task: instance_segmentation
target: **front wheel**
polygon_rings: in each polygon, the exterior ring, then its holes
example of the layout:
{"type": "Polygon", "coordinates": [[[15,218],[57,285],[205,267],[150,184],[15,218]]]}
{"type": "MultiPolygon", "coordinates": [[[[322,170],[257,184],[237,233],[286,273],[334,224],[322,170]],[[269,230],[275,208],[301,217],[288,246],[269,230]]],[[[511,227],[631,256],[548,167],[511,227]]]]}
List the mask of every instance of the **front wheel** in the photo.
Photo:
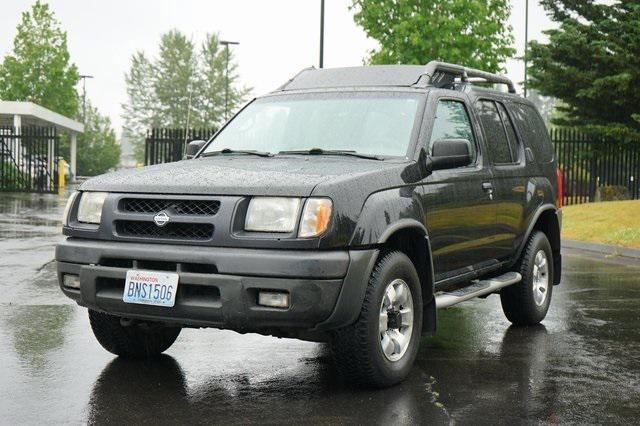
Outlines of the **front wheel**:
{"type": "Polygon", "coordinates": [[[93,310],[89,310],[90,325],[97,340],[107,351],[119,356],[129,358],[151,358],[159,355],[170,347],[176,340],[181,330],[179,327],[168,327],[162,324],[150,322],[133,322],[124,326],[120,317],[115,316],[93,310]]]}
{"type": "Polygon", "coordinates": [[[519,265],[519,271],[522,276],[522,282],[502,289],[500,294],[503,311],[508,320],[517,325],[532,325],[537,324],[545,318],[550,305],[553,287],[553,256],[550,244],[545,234],[536,230],[531,235],[523,252],[519,265]]]}
{"type": "Polygon", "coordinates": [[[332,333],[332,349],[337,368],[349,381],[362,385],[381,387],[391,386],[401,381],[408,375],[417,354],[422,323],[422,301],[419,277],[411,260],[403,252],[395,251],[384,254],[378,261],[371,275],[359,317],[355,324],[332,333]]]}

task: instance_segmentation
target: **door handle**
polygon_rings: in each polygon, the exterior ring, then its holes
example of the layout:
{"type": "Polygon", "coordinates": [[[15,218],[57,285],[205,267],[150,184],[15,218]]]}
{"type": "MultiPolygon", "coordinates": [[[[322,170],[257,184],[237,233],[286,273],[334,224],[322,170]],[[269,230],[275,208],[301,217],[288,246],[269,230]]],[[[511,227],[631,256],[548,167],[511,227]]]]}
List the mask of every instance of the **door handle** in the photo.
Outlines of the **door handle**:
{"type": "Polygon", "coordinates": [[[490,201],[491,200],[493,200],[493,186],[491,182],[483,182],[482,185],[482,189],[487,193],[488,193],[490,201]]]}

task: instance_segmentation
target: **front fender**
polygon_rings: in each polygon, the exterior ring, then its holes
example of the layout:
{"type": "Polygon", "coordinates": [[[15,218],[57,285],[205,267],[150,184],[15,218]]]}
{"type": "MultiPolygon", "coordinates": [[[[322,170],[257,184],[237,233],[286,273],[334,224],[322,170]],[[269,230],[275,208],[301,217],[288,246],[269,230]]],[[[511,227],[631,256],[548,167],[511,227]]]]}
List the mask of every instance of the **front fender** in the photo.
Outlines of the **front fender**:
{"type": "Polygon", "coordinates": [[[350,241],[350,246],[366,246],[384,243],[394,232],[405,227],[418,227],[426,235],[425,217],[419,193],[416,186],[406,186],[377,192],[369,196],[365,202],[350,241]]]}

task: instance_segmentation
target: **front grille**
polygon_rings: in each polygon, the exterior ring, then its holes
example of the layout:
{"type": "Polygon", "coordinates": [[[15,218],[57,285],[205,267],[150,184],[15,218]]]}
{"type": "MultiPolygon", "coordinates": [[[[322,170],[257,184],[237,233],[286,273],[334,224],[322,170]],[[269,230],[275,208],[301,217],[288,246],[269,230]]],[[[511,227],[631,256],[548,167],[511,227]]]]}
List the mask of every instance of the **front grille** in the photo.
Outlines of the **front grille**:
{"type": "Polygon", "coordinates": [[[161,227],[152,222],[140,221],[116,221],[116,232],[121,236],[160,239],[187,240],[205,241],[212,238],[214,229],[213,224],[201,223],[181,223],[173,222],[161,227]]]}
{"type": "Polygon", "coordinates": [[[216,200],[187,200],[165,199],[126,198],[121,200],[120,208],[122,211],[136,213],[149,213],[154,214],[166,210],[176,215],[212,216],[216,215],[220,207],[220,202],[216,200]]]}

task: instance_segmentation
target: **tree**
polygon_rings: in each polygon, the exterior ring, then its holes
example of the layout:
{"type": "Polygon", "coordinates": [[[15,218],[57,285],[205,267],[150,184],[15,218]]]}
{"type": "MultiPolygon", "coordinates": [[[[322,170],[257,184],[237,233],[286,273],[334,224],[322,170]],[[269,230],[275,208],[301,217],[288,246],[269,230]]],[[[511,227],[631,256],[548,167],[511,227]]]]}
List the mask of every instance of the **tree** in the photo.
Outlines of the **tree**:
{"type": "Polygon", "coordinates": [[[151,83],[158,103],[158,118],[162,125],[168,127],[179,128],[189,126],[187,122],[195,93],[198,83],[198,64],[193,43],[177,30],[173,30],[161,36],[160,50],[158,60],[153,64],[154,76],[151,83]]]}
{"type": "Polygon", "coordinates": [[[133,146],[135,156],[140,162],[144,155],[144,139],[146,131],[150,128],[160,126],[160,121],[158,107],[159,103],[153,90],[152,79],[154,71],[152,62],[147,58],[143,52],[136,52],[132,57],[130,70],[125,76],[126,87],[128,98],[128,102],[122,105],[124,112],[123,140],[129,141],[133,146]]]}
{"type": "Polygon", "coordinates": [[[245,99],[249,91],[246,87],[239,87],[238,82],[237,67],[232,50],[221,48],[217,34],[208,34],[201,46],[200,63],[199,101],[198,110],[198,123],[200,127],[220,126],[225,120],[225,96],[227,96],[227,108],[229,112],[235,111],[245,99]],[[226,69],[227,61],[229,65],[228,72],[229,79],[227,83],[226,69]],[[228,82],[228,94],[225,90],[228,82]]]}
{"type": "Polygon", "coordinates": [[[560,27],[545,32],[549,38],[548,43],[531,42],[529,52],[530,67],[529,72],[531,80],[527,83],[543,95],[556,97],[561,100],[558,116],[553,120],[555,124],[567,126],[581,126],[586,130],[597,135],[615,139],[621,142],[640,141],[640,54],[640,4],[635,0],[622,0],[607,3],[591,0],[542,0],[541,3],[554,21],[558,23],[560,27]]]}
{"type": "Polygon", "coordinates": [[[120,159],[120,147],[116,142],[115,132],[112,130],[110,118],[101,115],[88,101],[86,112],[86,119],[85,130],[83,134],[78,135],[77,172],[78,175],[91,176],[97,175],[105,172],[117,166],[120,159]]]}
{"type": "Polygon", "coordinates": [[[511,46],[513,42],[512,29],[507,23],[510,12],[509,0],[479,0],[475,1],[461,0],[353,0],[352,7],[355,11],[354,21],[363,28],[367,36],[378,41],[379,47],[370,52],[367,62],[374,64],[400,63],[405,64],[425,64],[433,59],[456,63],[493,72],[499,71],[505,60],[516,52],[511,46]]]}
{"type": "Polygon", "coordinates": [[[67,46],[67,36],[47,4],[36,1],[31,10],[23,13],[21,21],[18,26],[12,53],[7,55],[0,66],[0,98],[5,100],[28,101],[36,103],[68,117],[75,117],[78,107],[78,98],[75,86],[79,78],[76,66],[70,62],[70,57],[67,46]]]}
{"type": "MultiPolygon", "coordinates": [[[[198,51],[193,42],[176,29],[161,36],[158,57],[149,59],[143,52],[138,52],[132,56],[131,67],[125,77],[128,99],[127,103],[123,104],[125,125],[124,129],[126,138],[132,141],[137,160],[142,160],[144,149],[143,143],[147,130],[153,127],[190,128],[216,128],[225,121],[224,110],[226,79],[226,50],[221,50],[217,34],[207,34],[198,51]]],[[[247,88],[238,86],[237,65],[231,53],[229,59],[229,111],[233,113],[244,100],[248,92],[247,88]]]]}

